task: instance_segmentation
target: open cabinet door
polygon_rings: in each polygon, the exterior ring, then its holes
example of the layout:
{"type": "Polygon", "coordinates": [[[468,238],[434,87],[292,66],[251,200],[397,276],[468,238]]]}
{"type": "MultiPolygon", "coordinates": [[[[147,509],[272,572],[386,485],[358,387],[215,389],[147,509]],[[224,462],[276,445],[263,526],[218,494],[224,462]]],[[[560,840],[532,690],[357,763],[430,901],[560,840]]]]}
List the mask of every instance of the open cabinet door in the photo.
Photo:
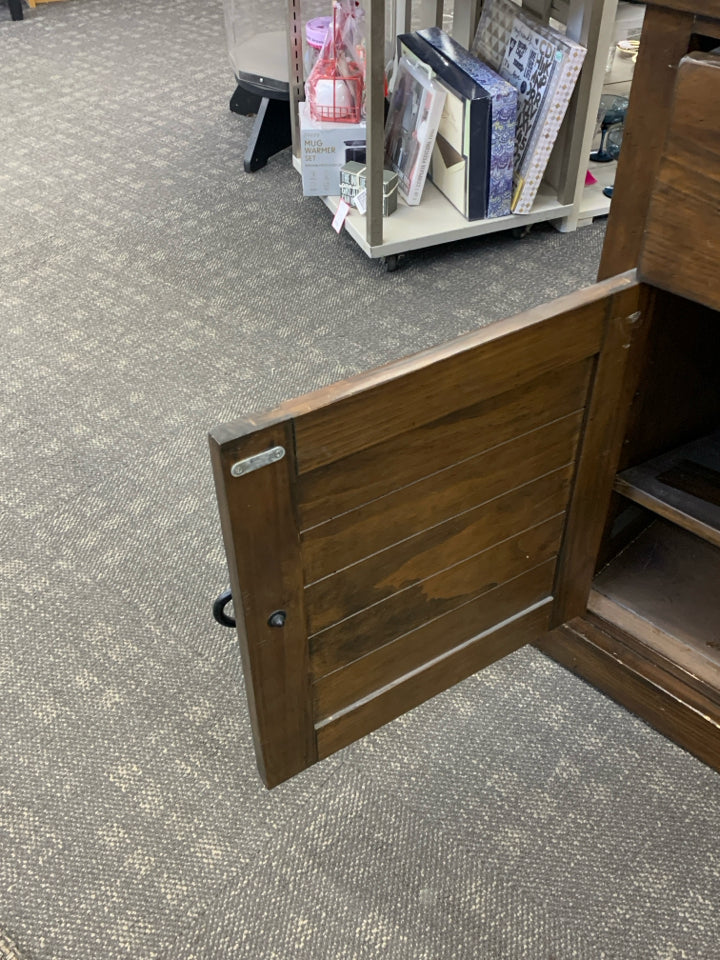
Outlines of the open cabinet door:
{"type": "Polygon", "coordinates": [[[627,274],[426,352],[306,396],[272,412],[213,429],[210,444],[259,767],[267,786],[275,785],[542,634],[551,624],[583,611],[594,560],[593,538],[599,539],[622,432],[633,336],[639,327],[644,289],[627,274]]]}

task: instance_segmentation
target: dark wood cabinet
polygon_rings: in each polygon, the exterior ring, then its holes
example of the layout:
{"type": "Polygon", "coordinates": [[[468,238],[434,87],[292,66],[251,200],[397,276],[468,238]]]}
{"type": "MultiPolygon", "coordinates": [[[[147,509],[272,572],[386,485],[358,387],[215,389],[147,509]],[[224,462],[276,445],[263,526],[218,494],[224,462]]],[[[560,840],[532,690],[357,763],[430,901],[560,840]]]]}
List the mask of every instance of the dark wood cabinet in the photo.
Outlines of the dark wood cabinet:
{"type": "Polygon", "coordinates": [[[212,430],[210,444],[260,770],[271,787],[527,642],[534,642],[714,765],[720,765],[720,504],[718,358],[720,230],[697,202],[700,188],[716,217],[720,168],[720,70],[715,57],[698,54],[682,62],[669,133],[648,199],[638,270],[622,273],[568,297],[256,416],[212,430]]]}

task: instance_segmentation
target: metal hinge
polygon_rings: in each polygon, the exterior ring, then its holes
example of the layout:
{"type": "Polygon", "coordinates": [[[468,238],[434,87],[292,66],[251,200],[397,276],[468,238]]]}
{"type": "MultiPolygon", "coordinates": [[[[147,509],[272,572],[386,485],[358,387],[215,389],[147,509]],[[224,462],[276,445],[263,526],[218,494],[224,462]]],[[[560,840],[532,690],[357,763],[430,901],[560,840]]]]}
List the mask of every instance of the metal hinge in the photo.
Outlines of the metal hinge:
{"type": "Polygon", "coordinates": [[[275,446],[265,451],[235,463],[231,467],[230,472],[233,477],[240,477],[253,471],[282,459],[285,455],[285,448],[281,446],[275,446]]]}

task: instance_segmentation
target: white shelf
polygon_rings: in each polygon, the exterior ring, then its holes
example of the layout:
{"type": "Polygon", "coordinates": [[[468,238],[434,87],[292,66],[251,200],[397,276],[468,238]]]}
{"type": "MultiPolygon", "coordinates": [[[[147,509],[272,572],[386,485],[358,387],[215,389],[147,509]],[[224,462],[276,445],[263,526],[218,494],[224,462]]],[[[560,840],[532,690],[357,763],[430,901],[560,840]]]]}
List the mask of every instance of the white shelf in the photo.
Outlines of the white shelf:
{"type": "MultiPolygon", "coordinates": [[[[427,180],[420,205],[411,208],[400,199],[396,212],[383,220],[383,244],[375,246],[368,245],[366,238],[366,218],[353,209],[345,220],[345,228],[367,256],[374,258],[387,256],[470,237],[483,235],[563,217],[572,210],[572,205],[563,205],[558,201],[555,191],[543,184],[539,191],[532,211],[528,214],[469,221],[443,196],[431,182],[427,180]]],[[[340,197],[320,197],[334,214],[340,201],[340,197]]],[[[293,164],[300,173],[301,160],[293,156],[293,164]]]]}
{"type": "Polygon", "coordinates": [[[597,178],[597,183],[585,187],[579,203],[579,222],[586,221],[609,213],[611,199],[603,195],[603,189],[614,184],[617,167],[617,163],[613,161],[607,163],[588,162],[588,169],[597,178]]]}
{"type": "MultiPolygon", "coordinates": [[[[530,214],[474,221],[467,221],[431,183],[426,184],[421,205],[409,208],[401,202],[391,217],[372,220],[374,243],[367,242],[367,219],[354,210],[347,217],[344,227],[368,257],[378,258],[462,239],[550,221],[564,233],[609,212],[610,200],[601,192],[608,183],[603,176],[598,184],[588,187],[584,185],[617,6],[617,0],[567,0],[567,34],[585,45],[588,52],[566,121],[562,143],[556,144],[555,170],[547,176],[558,187],[542,184],[530,214]]],[[[368,97],[368,163],[375,171],[382,163],[383,142],[381,115],[383,71],[375,69],[368,97]]],[[[370,52],[383,49],[384,0],[366,0],[370,52]]],[[[469,37],[473,33],[479,0],[454,0],[453,23],[457,20],[469,37]]],[[[300,169],[297,129],[296,100],[303,95],[298,76],[290,86],[294,120],[293,164],[300,169]]],[[[291,32],[300,20],[301,0],[289,0],[291,32]]],[[[339,197],[322,198],[333,213],[337,208],[339,197]]],[[[616,70],[618,83],[624,83],[626,66],[623,62],[616,70]]],[[[444,4],[432,4],[439,20],[444,4]]]]}

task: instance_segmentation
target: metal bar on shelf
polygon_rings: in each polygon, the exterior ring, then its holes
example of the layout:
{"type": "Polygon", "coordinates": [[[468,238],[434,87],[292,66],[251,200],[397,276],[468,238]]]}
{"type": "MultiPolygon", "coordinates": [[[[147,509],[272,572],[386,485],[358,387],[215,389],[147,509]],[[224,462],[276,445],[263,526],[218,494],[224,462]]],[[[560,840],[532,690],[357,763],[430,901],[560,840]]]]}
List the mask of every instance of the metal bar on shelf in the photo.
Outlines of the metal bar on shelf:
{"type": "Polygon", "coordinates": [[[385,0],[368,0],[366,12],[368,20],[367,44],[366,100],[367,118],[367,149],[366,159],[367,171],[367,195],[366,233],[367,243],[372,247],[383,243],[383,177],[384,155],[384,65],[385,29],[385,0]]]}
{"type": "Polygon", "coordinates": [[[298,103],[304,99],[304,81],[302,31],[301,0],[287,0],[288,79],[292,145],[292,152],[295,157],[300,157],[299,117],[298,112],[298,103]]]}
{"type": "Polygon", "coordinates": [[[481,5],[480,0],[467,0],[461,3],[456,1],[453,11],[453,20],[452,31],[453,39],[460,43],[469,50],[472,45],[480,16],[481,5]]]}
{"type": "Polygon", "coordinates": [[[452,36],[456,41],[468,49],[472,46],[480,15],[481,7],[481,0],[456,0],[453,11],[452,36]]]}
{"type": "Polygon", "coordinates": [[[578,211],[584,183],[603,83],[617,7],[617,0],[571,0],[567,28],[567,35],[587,48],[587,54],[564,123],[566,138],[563,143],[561,168],[558,180],[558,196],[561,203],[574,203],[578,211]]]}
{"type": "Polygon", "coordinates": [[[549,19],[552,4],[552,0],[522,0],[522,7],[537,16],[546,23],[549,19]]]}

